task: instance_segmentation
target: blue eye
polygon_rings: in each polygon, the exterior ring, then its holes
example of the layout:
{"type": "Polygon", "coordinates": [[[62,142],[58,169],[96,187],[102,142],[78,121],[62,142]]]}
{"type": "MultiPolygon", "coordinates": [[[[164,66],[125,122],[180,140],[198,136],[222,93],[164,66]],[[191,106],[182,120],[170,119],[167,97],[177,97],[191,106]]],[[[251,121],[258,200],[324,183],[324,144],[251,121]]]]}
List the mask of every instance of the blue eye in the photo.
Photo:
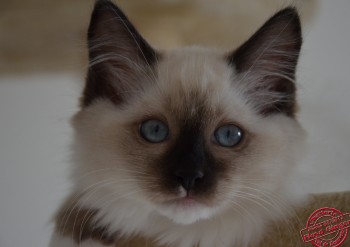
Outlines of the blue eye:
{"type": "Polygon", "coordinates": [[[158,143],[163,141],[168,137],[169,131],[167,125],[162,122],[158,120],[148,120],[144,122],[143,122],[140,127],[140,133],[143,138],[147,141],[153,143],[158,143]]]}
{"type": "Polygon", "coordinates": [[[218,144],[224,147],[232,147],[236,145],[241,141],[243,134],[241,129],[234,125],[225,125],[220,127],[215,131],[214,135],[216,140],[218,144]]]}

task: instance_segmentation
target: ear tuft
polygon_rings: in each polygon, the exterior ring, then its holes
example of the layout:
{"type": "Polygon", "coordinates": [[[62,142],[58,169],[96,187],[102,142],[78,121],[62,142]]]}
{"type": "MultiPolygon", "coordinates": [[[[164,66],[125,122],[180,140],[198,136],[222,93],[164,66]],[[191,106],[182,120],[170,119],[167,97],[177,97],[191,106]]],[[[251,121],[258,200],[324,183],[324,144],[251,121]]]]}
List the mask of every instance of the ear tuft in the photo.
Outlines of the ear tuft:
{"type": "Polygon", "coordinates": [[[124,103],[129,96],[134,96],[135,92],[142,90],[149,78],[154,79],[153,65],[157,60],[157,54],[153,48],[147,43],[120,9],[110,1],[106,0],[98,0],[95,5],[91,18],[88,33],[89,63],[88,75],[81,103],[83,107],[90,105],[96,99],[101,98],[105,98],[110,100],[116,104],[124,103]]]}
{"type": "Polygon", "coordinates": [[[258,112],[264,115],[268,115],[274,113],[283,113],[289,116],[294,116],[296,110],[295,95],[296,88],[294,81],[296,68],[302,42],[302,37],[300,21],[296,9],[290,7],[280,11],[268,20],[252,37],[236,50],[228,56],[228,61],[235,69],[239,76],[241,83],[245,83],[247,96],[258,112]]]}

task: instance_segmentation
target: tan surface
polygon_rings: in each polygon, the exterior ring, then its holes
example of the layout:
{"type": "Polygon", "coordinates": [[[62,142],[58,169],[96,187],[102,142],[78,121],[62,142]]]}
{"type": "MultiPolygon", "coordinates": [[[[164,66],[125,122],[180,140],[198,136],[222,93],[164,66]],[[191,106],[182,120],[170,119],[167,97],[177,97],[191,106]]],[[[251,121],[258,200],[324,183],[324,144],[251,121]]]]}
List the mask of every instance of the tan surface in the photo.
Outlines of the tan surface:
{"type": "MultiPolygon", "coordinates": [[[[86,31],[94,0],[55,1],[25,0],[27,1],[12,0],[10,1],[0,1],[0,73],[18,73],[36,71],[44,71],[67,70],[84,72],[86,63],[86,31]]],[[[195,0],[191,1],[179,0],[151,0],[147,1],[133,0],[119,0],[118,4],[135,24],[143,35],[157,48],[169,48],[193,44],[208,45],[228,49],[232,49],[244,40],[273,13],[277,10],[291,2],[298,2],[304,20],[311,16],[316,4],[314,0],[303,1],[255,0],[246,1],[242,0],[231,1],[227,0],[212,1],[208,0],[195,0]]]]}
{"type": "MultiPolygon", "coordinates": [[[[292,218],[290,221],[284,222],[270,230],[270,233],[267,237],[259,247],[283,246],[284,247],[312,246],[310,243],[306,244],[301,240],[300,231],[304,228],[309,217],[314,211],[320,208],[327,207],[335,208],[339,210],[344,213],[350,213],[350,192],[344,192],[342,193],[334,193],[322,194],[314,195],[311,200],[309,204],[297,212],[297,217],[292,218]]],[[[348,236],[345,242],[341,246],[345,247],[350,246],[350,236],[348,236]]]]}

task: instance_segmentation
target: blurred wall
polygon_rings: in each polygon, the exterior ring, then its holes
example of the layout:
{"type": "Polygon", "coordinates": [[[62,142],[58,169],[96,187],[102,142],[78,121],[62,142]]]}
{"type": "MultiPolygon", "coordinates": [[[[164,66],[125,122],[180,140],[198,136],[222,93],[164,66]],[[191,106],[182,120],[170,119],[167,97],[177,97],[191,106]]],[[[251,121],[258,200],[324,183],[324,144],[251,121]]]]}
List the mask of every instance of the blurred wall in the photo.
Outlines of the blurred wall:
{"type": "MultiPolygon", "coordinates": [[[[172,48],[185,45],[200,44],[213,46],[228,49],[232,49],[236,47],[262,24],[264,20],[276,11],[292,3],[300,9],[304,21],[312,17],[317,4],[315,0],[296,1],[266,0],[252,0],[248,1],[240,0],[220,0],[216,1],[206,0],[150,0],[146,1],[134,0],[120,0],[118,3],[146,38],[157,48],[172,48]]],[[[53,1],[25,0],[27,1],[12,0],[10,1],[0,1],[0,73],[24,73],[36,71],[83,70],[86,65],[86,31],[94,0],[77,0],[71,1],[67,0],[53,1]]]]}

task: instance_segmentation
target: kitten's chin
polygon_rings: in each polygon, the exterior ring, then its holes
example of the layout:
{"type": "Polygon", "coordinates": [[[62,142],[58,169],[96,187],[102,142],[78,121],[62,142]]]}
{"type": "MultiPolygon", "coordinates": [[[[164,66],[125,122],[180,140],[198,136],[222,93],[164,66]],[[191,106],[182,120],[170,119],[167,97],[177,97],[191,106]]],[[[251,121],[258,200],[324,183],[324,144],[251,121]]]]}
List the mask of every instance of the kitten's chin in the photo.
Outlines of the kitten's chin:
{"type": "Polygon", "coordinates": [[[200,203],[193,199],[186,198],[182,198],[161,204],[158,208],[158,212],[162,215],[172,220],[174,223],[179,224],[188,225],[197,222],[197,221],[210,218],[217,210],[214,208],[200,203]]]}

